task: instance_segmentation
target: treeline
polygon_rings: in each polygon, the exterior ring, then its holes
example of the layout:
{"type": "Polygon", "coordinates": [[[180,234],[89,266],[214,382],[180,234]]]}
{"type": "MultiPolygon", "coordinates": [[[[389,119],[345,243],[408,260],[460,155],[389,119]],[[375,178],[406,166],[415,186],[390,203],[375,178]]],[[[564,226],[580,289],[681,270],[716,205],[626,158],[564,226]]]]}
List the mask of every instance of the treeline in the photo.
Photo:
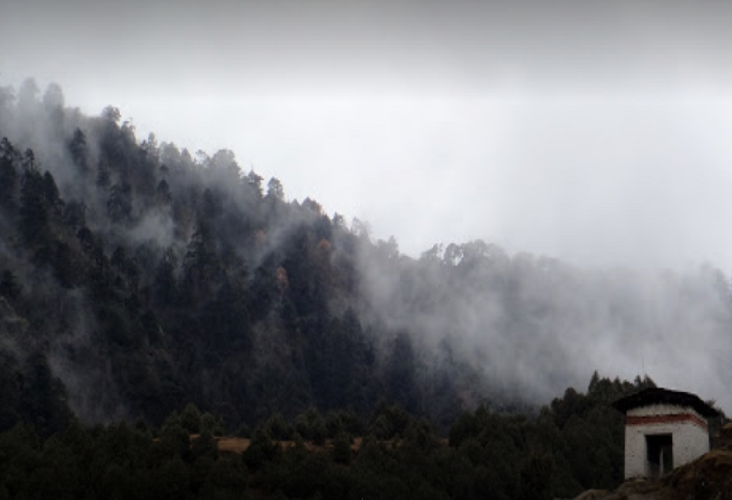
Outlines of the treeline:
{"type": "Polygon", "coordinates": [[[73,420],[68,426],[43,440],[32,424],[19,423],[0,435],[0,499],[168,499],[203,498],[334,499],[505,499],[536,500],[574,496],[586,488],[614,488],[622,479],[623,416],[609,405],[615,399],[654,384],[649,378],[631,383],[600,378],[595,373],[586,394],[569,389],[534,417],[496,413],[482,406],[475,411],[464,413],[449,430],[449,439],[444,439],[429,421],[407,413],[401,406],[380,405],[368,421],[362,421],[355,412],[339,411],[321,415],[315,407],[289,421],[275,414],[252,430],[240,429],[239,433],[251,438],[251,443],[242,454],[219,452],[216,438],[225,432],[222,421],[190,404],[181,412],[170,415],[159,429],[141,421],[88,428],[73,420]],[[321,446],[309,449],[310,442],[321,446]]]}

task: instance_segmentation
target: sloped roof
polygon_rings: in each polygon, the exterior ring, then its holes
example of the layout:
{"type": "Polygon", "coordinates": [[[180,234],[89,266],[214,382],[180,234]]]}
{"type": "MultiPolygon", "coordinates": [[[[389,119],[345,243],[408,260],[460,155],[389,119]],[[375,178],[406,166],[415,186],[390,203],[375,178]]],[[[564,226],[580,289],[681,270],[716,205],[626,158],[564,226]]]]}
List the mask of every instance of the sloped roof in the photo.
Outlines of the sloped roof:
{"type": "Polygon", "coordinates": [[[691,407],[701,415],[708,418],[720,415],[717,411],[694,394],[660,388],[648,388],[634,394],[615,401],[613,405],[616,409],[624,413],[632,409],[657,404],[667,404],[679,406],[691,407]]]}

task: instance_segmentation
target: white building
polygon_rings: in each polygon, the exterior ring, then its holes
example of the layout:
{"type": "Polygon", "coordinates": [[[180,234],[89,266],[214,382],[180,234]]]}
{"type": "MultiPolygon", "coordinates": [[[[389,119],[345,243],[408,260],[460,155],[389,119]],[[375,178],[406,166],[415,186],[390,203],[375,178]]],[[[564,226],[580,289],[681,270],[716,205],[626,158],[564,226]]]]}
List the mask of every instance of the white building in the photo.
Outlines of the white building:
{"type": "Polygon", "coordinates": [[[625,478],[642,477],[655,478],[677,467],[690,462],[709,451],[710,443],[707,419],[718,415],[717,411],[692,394],[658,388],[649,388],[615,402],[612,406],[626,414],[625,437],[625,478]]]}

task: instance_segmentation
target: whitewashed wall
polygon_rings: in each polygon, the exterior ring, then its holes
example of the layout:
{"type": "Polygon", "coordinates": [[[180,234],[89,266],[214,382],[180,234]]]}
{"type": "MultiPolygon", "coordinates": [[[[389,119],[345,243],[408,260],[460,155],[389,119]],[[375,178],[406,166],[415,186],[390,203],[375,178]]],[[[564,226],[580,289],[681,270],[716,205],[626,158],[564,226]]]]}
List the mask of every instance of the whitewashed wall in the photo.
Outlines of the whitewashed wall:
{"type": "MultiPolygon", "coordinates": [[[[690,420],[682,422],[654,423],[638,425],[626,425],[625,434],[625,478],[638,477],[646,477],[650,474],[647,466],[646,435],[659,434],[672,434],[674,468],[690,462],[709,451],[709,432],[690,420]]],[[[636,417],[682,415],[691,415],[698,418],[703,422],[707,421],[692,408],[669,405],[651,405],[627,411],[626,417],[636,417]]]]}

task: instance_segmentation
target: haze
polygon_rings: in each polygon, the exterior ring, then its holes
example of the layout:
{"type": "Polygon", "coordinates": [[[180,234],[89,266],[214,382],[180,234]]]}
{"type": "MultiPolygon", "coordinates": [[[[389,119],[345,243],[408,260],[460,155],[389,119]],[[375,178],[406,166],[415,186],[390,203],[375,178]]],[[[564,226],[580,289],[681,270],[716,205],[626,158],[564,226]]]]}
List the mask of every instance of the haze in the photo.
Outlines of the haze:
{"type": "MultiPolygon", "coordinates": [[[[402,252],[416,257],[435,243],[462,242],[480,238],[515,252],[549,255],[581,267],[687,270],[707,261],[729,275],[732,270],[732,62],[732,4],[721,2],[628,1],[472,2],[292,2],[156,1],[105,2],[15,1],[5,1],[0,16],[0,84],[18,87],[25,77],[35,77],[41,88],[54,81],[63,87],[67,104],[94,115],[111,103],[136,125],[139,139],[154,131],[159,140],[211,154],[222,147],[235,151],[240,166],[283,181],[288,199],[315,198],[328,211],[370,222],[374,239],[395,236],[402,252]]],[[[682,357],[685,368],[713,370],[728,363],[719,357],[728,332],[714,327],[700,329],[704,345],[693,343],[690,332],[720,305],[702,299],[672,336],[693,352],[665,351],[647,358],[657,382],[702,391],[710,384],[727,409],[731,403],[723,394],[727,375],[701,372],[687,382],[677,368],[682,357]]],[[[658,341],[648,337],[608,363],[630,376],[639,371],[637,347],[658,341]]],[[[582,347],[596,350],[580,379],[608,352],[618,352],[617,338],[609,334],[582,347]]]]}
{"type": "Polygon", "coordinates": [[[314,197],[332,212],[369,221],[377,239],[395,235],[403,252],[416,256],[434,243],[482,239],[499,243],[513,251],[528,250],[586,265],[684,266],[707,261],[732,269],[732,181],[728,170],[732,127],[730,4],[722,2],[513,2],[341,2],[175,2],[155,0],[146,2],[5,2],[0,23],[0,80],[16,87],[25,77],[34,76],[42,87],[53,80],[63,86],[69,104],[95,114],[108,104],[118,106],[143,137],[153,130],[160,140],[211,153],[225,147],[234,150],[241,164],[284,181],[289,199],[314,197]]]}

